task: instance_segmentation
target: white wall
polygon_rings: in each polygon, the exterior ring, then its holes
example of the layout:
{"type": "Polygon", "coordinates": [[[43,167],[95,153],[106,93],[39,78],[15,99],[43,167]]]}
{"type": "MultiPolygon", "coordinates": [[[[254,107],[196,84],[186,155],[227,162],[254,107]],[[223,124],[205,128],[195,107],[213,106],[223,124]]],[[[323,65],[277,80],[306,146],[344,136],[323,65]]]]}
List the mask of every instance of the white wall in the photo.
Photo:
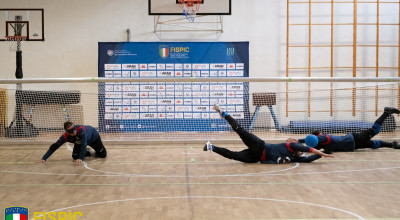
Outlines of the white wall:
{"type": "MultiPolygon", "coordinates": [[[[43,0],[2,0],[0,8],[44,8],[45,16],[45,42],[28,42],[23,45],[23,66],[24,78],[47,77],[72,77],[97,76],[98,42],[126,41],[126,29],[131,29],[131,41],[160,41],[153,32],[153,16],[148,16],[148,0],[116,0],[112,1],[98,0],[83,1],[73,0],[65,1],[43,0]]],[[[220,36],[219,41],[250,41],[250,72],[251,76],[279,76],[284,67],[285,19],[285,1],[277,0],[253,0],[249,1],[232,1],[232,16],[224,16],[224,33],[220,36]]],[[[8,42],[0,42],[2,46],[0,50],[0,77],[13,79],[15,71],[15,54],[8,51],[8,42]]]]}

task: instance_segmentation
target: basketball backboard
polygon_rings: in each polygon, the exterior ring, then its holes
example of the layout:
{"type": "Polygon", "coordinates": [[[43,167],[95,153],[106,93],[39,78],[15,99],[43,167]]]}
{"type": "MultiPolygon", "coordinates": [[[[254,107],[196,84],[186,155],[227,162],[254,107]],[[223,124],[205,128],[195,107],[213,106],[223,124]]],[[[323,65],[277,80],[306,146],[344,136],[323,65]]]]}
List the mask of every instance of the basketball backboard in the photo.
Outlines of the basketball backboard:
{"type": "MultiPolygon", "coordinates": [[[[149,15],[182,15],[183,11],[179,6],[179,0],[149,0],[149,15]]],[[[231,15],[231,0],[202,0],[201,6],[197,15],[231,15]]]]}
{"type": "Polygon", "coordinates": [[[0,41],[5,41],[7,36],[27,36],[26,41],[44,41],[44,9],[34,9],[30,8],[24,9],[20,9],[0,8],[0,41]]]}

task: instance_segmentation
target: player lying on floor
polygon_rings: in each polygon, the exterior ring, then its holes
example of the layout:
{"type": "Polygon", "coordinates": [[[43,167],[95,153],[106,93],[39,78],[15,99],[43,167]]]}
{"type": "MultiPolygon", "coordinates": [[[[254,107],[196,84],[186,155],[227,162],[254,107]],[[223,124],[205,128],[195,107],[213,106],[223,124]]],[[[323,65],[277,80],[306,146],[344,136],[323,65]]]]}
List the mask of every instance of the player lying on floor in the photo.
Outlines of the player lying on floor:
{"type": "Polygon", "coordinates": [[[384,147],[389,148],[400,149],[398,142],[394,141],[391,143],[379,140],[370,140],[380,132],[382,125],[386,118],[393,114],[398,114],[400,113],[399,109],[394,108],[390,107],[385,107],[383,113],[375,122],[371,128],[365,130],[360,132],[350,133],[344,136],[337,136],[333,135],[321,134],[320,131],[314,131],[304,139],[297,140],[292,138],[287,139],[287,142],[296,143],[306,143],[307,146],[314,147],[317,149],[324,149],[324,153],[337,152],[346,152],[353,151],[357,149],[365,148],[369,148],[376,149],[384,147]]]}
{"type": "Polygon", "coordinates": [[[94,149],[95,153],[95,157],[105,158],[107,156],[107,152],[102,142],[99,134],[96,129],[90,126],[76,125],[69,121],[64,123],[65,134],[63,133],[56,143],[52,144],[46,153],[39,162],[46,162],[49,157],[61,146],[66,142],[74,143],[74,149],[73,147],[72,157],[76,163],[80,163],[84,161],[85,157],[93,156],[91,152],[87,150],[87,145],[94,149]]]}
{"type": "Polygon", "coordinates": [[[238,152],[231,151],[225,148],[214,146],[208,140],[203,149],[205,151],[212,151],[226,158],[248,163],[254,163],[258,162],[270,164],[275,164],[293,162],[311,162],[317,159],[321,158],[321,156],[326,157],[335,157],[332,155],[326,154],[316,149],[296,143],[290,143],[270,144],[265,142],[253,134],[242,128],[235,119],[225,112],[222,112],[218,104],[214,104],[214,108],[221,116],[221,117],[226,119],[234,131],[239,135],[243,142],[247,147],[249,148],[238,152]],[[301,156],[305,152],[314,154],[315,155],[307,156],[301,156]]]}

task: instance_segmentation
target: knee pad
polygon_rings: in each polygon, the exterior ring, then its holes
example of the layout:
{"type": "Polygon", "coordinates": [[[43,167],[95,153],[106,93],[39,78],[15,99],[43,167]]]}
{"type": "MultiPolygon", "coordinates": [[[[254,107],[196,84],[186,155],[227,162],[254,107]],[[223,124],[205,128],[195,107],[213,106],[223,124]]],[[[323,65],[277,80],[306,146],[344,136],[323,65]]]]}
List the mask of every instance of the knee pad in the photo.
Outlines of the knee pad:
{"type": "Polygon", "coordinates": [[[72,157],[75,161],[76,160],[79,159],[79,155],[78,154],[74,154],[73,152],[72,157]]]}
{"type": "Polygon", "coordinates": [[[373,131],[375,135],[379,133],[381,129],[381,125],[377,123],[374,123],[372,127],[373,131]]]}
{"type": "Polygon", "coordinates": [[[104,152],[100,153],[99,157],[102,158],[106,158],[107,156],[107,152],[106,151],[102,151],[104,152]]]}
{"type": "Polygon", "coordinates": [[[103,148],[100,152],[96,152],[96,157],[105,158],[107,157],[107,152],[105,148],[103,148]]]}
{"type": "Polygon", "coordinates": [[[381,147],[381,141],[379,140],[373,140],[373,142],[372,149],[376,149],[381,147]]]}

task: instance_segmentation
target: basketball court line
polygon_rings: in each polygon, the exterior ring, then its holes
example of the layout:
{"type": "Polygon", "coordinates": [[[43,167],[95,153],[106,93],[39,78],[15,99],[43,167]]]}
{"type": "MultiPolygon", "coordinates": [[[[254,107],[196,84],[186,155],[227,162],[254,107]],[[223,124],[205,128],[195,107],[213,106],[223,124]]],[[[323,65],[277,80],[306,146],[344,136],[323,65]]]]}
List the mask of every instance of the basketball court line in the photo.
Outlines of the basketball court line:
{"type": "MultiPolygon", "coordinates": [[[[241,177],[248,176],[246,177],[254,176],[256,177],[266,175],[264,176],[275,175],[279,176],[301,175],[327,174],[334,173],[345,173],[356,172],[375,171],[396,169],[400,169],[400,166],[394,167],[373,168],[369,169],[347,170],[325,171],[310,172],[290,173],[275,173],[277,172],[281,172],[292,169],[296,168],[299,166],[297,162],[296,165],[292,167],[280,170],[263,172],[257,173],[241,174],[211,175],[197,175],[190,176],[191,178],[224,177],[241,177]]],[[[117,177],[149,177],[160,178],[164,177],[171,178],[186,178],[186,175],[162,175],[140,174],[134,174],[120,173],[107,171],[103,171],[94,169],[87,166],[86,162],[85,162],[87,169],[98,172],[106,173],[110,173],[113,175],[107,174],[99,175],[93,174],[73,174],[47,173],[43,173],[23,171],[18,171],[0,170],[0,172],[7,173],[31,174],[42,175],[58,175],[63,176],[61,175],[70,176],[87,176],[106,177],[110,176],[117,177]]]]}
{"type": "MultiPolygon", "coordinates": [[[[99,202],[76,205],[63,208],[55,209],[46,213],[53,212],[57,212],[65,210],[88,206],[123,202],[138,201],[150,200],[171,199],[218,199],[241,200],[249,200],[268,201],[282,203],[289,203],[296,204],[305,205],[323,208],[329,209],[348,214],[352,216],[362,220],[366,220],[365,218],[353,212],[346,210],[329,206],[318,204],[298,201],[263,198],[249,197],[235,197],[215,196],[179,196],[175,197],[151,197],[137,198],[118,200],[114,200],[99,202]]],[[[32,217],[31,220],[35,220],[32,217]]],[[[42,215],[37,216],[41,217],[42,215]]]]}

